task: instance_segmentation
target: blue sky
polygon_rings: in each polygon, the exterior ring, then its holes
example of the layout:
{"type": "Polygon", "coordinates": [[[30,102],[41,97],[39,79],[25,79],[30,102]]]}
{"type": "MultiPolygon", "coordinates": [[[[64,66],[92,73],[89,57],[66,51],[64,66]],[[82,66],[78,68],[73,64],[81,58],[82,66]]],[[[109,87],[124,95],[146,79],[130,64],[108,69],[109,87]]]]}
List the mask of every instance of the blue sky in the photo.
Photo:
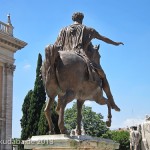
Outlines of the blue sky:
{"type": "MultiPolygon", "coordinates": [[[[37,61],[38,53],[41,53],[44,59],[44,49],[46,45],[54,43],[61,28],[72,23],[71,17],[73,12],[79,11],[83,12],[85,16],[84,20],[84,24],[94,28],[101,34],[115,41],[119,41],[124,42],[125,45],[116,47],[94,39],[94,44],[100,44],[101,64],[108,78],[115,101],[121,109],[119,113],[112,110],[113,117],[112,120],[112,128],[126,127],[128,125],[134,125],[143,120],[146,114],[150,114],[150,70],[149,72],[150,64],[150,59],[149,61],[150,53],[150,8],[149,10],[150,0],[128,0],[124,1],[122,0],[118,1],[106,0],[105,1],[99,0],[57,0],[53,1],[47,0],[5,0],[0,0],[0,21],[7,22],[7,13],[11,13],[11,20],[14,27],[14,36],[28,43],[28,45],[23,49],[15,54],[15,60],[16,69],[14,75],[13,107],[13,137],[20,137],[20,120],[22,116],[21,109],[24,98],[28,91],[34,87],[35,75],[35,70],[37,61]]],[[[107,107],[101,106],[93,102],[87,102],[86,105],[92,106],[94,111],[102,113],[105,121],[107,118],[107,107]]],[[[72,107],[70,103],[68,107],[72,107]]]]}

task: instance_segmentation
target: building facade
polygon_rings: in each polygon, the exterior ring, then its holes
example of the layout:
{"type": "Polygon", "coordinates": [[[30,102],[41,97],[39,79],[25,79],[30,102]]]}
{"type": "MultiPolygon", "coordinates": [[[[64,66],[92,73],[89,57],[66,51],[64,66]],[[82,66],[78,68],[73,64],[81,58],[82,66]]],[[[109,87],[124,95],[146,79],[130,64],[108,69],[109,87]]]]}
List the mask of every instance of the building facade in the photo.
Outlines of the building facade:
{"type": "Polygon", "coordinates": [[[12,137],[12,113],[13,93],[13,73],[15,69],[14,60],[14,53],[18,50],[22,49],[23,48],[27,45],[27,43],[21,40],[14,37],[13,34],[13,27],[11,23],[10,16],[9,14],[7,23],[4,23],[0,21],[0,150],[12,150],[11,142],[10,141],[12,137]]]}

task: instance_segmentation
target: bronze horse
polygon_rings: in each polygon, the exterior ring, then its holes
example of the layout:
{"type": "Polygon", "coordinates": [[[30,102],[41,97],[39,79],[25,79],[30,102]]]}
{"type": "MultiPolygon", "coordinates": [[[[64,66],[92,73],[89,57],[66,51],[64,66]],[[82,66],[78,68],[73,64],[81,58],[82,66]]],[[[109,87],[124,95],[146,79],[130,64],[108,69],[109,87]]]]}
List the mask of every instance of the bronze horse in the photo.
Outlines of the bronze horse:
{"type": "MultiPolygon", "coordinates": [[[[88,69],[87,64],[83,58],[79,55],[72,51],[59,51],[58,50],[59,56],[55,64],[55,68],[50,75],[49,69],[46,69],[50,66],[44,67],[47,65],[45,60],[41,68],[42,72],[42,76],[47,95],[48,95],[49,99],[48,100],[44,111],[48,122],[50,134],[54,134],[54,128],[53,123],[51,118],[51,114],[50,110],[56,96],[58,96],[58,105],[56,109],[59,115],[58,125],[60,130],[62,134],[67,134],[67,131],[64,125],[64,111],[67,104],[75,99],[77,99],[77,131],[78,135],[81,135],[81,127],[82,113],[81,115],[82,106],[86,100],[96,101],[95,102],[101,105],[105,105],[106,104],[108,108],[108,119],[106,122],[107,126],[111,126],[111,117],[112,119],[111,111],[111,107],[108,101],[103,95],[102,85],[102,81],[98,76],[96,72],[92,68],[92,72],[94,79],[94,81],[89,80],[88,75],[88,69]]],[[[93,62],[97,64],[99,64],[99,62],[100,56],[98,52],[99,47],[94,47],[88,51],[87,52],[89,59],[93,62]]],[[[46,51],[48,51],[51,47],[51,46],[47,46],[46,51]]]]}

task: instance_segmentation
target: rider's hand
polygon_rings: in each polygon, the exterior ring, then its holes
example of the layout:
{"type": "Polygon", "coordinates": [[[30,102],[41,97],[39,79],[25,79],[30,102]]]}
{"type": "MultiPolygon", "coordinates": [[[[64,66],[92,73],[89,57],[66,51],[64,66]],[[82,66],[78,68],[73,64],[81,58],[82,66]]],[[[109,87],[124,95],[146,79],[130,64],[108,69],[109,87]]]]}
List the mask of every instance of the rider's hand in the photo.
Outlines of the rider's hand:
{"type": "Polygon", "coordinates": [[[124,43],[120,42],[116,42],[115,46],[116,44],[116,46],[120,45],[124,45],[124,43]]]}

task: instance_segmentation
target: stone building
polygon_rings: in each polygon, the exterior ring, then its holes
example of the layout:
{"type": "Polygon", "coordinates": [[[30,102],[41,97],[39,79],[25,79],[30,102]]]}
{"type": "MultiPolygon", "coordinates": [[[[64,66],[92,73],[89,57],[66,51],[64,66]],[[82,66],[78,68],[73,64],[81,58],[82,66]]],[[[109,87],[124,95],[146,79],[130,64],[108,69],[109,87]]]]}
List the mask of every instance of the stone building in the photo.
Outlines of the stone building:
{"type": "Polygon", "coordinates": [[[141,129],[142,138],[141,145],[141,150],[150,150],[150,115],[146,115],[145,121],[140,125],[141,129]]]}
{"type": "Polygon", "coordinates": [[[13,95],[13,73],[15,69],[14,61],[15,61],[14,57],[14,53],[18,50],[22,49],[23,48],[27,45],[27,43],[21,40],[14,37],[13,34],[13,27],[11,23],[10,16],[9,14],[7,23],[4,23],[0,21],[0,150],[12,150],[11,142],[10,141],[12,137],[12,105],[13,99],[12,101],[13,95]]]}

